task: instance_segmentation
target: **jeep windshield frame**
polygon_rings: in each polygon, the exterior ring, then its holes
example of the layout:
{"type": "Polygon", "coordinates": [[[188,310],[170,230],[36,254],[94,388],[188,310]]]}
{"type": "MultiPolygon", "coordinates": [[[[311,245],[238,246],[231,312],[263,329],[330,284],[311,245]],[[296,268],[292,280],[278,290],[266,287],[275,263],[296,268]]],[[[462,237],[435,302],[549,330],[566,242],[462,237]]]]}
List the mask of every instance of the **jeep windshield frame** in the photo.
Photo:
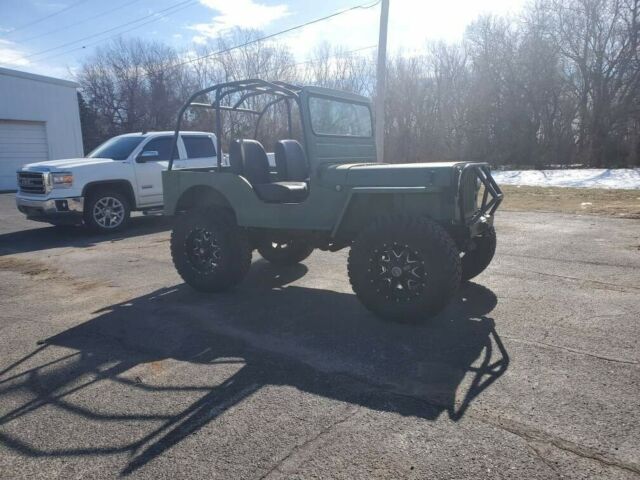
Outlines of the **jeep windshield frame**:
{"type": "MultiPolygon", "coordinates": [[[[295,101],[301,113],[301,104],[300,95],[302,87],[284,82],[276,81],[271,82],[259,79],[247,79],[249,80],[236,81],[217,84],[194,93],[180,109],[178,115],[171,148],[171,155],[167,170],[172,170],[174,153],[177,152],[177,146],[182,122],[186,111],[192,108],[215,110],[215,124],[217,160],[217,171],[222,171],[222,129],[223,123],[222,112],[237,112],[257,116],[254,136],[257,136],[261,120],[271,107],[281,102],[285,103],[287,111],[288,128],[290,137],[292,132],[292,114],[291,103],[295,101]],[[260,96],[269,96],[273,98],[260,110],[243,107],[247,100],[260,96]],[[214,99],[209,104],[198,100],[201,96],[206,98],[213,93],[214,99]],[[232,103],[232,95],[240,96],[232,103]]],[[[301,120],[304,129],[304,118],[301,114],[301,120]]]]}

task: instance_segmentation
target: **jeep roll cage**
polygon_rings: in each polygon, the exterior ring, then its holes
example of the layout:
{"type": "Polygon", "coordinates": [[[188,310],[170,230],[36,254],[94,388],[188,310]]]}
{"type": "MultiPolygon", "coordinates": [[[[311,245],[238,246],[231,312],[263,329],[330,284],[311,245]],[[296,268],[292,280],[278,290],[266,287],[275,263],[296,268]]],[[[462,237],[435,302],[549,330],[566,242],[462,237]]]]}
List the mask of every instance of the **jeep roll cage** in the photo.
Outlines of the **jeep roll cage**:
{"type": "Polygon", "coordinates": [[[201,90],[193,94],[182,107],[179,111],[171,149],[171,154],[167,170],[172,170],[181,125],[185,112],[192,107],[215,110],[215,126],[217,145],[217,170],[222,171],[222,111],[237,112],[258,116],[253,137],[257,137],[260,123],[269,108],[281,102],[286,103],[289,137],[292,133],[291,101],[295,101],[300,108],[300,92],[303,87],[280,81],[271,82],[259,79],[248,79],[244,80],[222,83],[201,90]],[[268,95],[276,97],[267,103],[261,111],[242,107],[246,100],[262,95],[268,95]],[[216,93],[212,103],[195,102],[200,96],[216,93]],[[231,95],[241,93],[240,99],[230,104],[231,95]],[[229,102],[225,105],[222,100],[229,97],[229,102]]]}

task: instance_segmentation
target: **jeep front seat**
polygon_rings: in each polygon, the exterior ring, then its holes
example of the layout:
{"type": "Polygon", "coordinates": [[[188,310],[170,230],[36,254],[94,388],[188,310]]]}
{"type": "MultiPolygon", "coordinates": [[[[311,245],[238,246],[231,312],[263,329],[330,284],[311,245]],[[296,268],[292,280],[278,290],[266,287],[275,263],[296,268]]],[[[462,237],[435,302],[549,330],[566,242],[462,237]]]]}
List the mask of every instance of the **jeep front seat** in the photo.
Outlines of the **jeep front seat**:
{"type": "Polygon", "coordinates": [[[249,182],[260,199],[268,203],[300,203],[306,198],[308,191],[308,187],[306,183],[302,181],[287,181],[271,182],[271,177],[269,171],[268,157],[263,147],[258,141],[252,140],[242,140],[240,143],[242,152],[243,168],[243,175],[249,182]]]}
{"type": "Polygon", "coordinates": [[[278,172],[279,180],[286,181],[307,182],[309,179],[309,169],[305,153],[303,148],[298,141],[290,139],[277,141],[275,148],[275,159],[276,167],[278,172]]]}

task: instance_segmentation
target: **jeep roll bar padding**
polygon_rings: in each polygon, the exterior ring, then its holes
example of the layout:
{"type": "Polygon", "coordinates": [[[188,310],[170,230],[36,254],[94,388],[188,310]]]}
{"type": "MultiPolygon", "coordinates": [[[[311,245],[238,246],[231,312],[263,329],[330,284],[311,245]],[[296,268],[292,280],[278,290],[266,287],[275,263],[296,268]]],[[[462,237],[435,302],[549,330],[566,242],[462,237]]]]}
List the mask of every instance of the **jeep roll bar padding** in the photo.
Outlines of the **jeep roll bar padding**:
{"type": "Polygon", "coordinates": [[[475,225],[486,215],[493,215],[503,200],[503,194],[500,188],[495,181],[491,174],[489,165],[486,163],[467,163],[461,170],[459,174],[457,184],[458,202],[460,214],[460,220],[464,225],[469,226],[475,225]],[[464,183],[465,177],[472,174],[483,184],[485,188],[479,209],[474,212],[470,219],[465,219],[465,210],[464,183]]]}
{"type": "Polygon", "coordinates": [[[299,104],[299,93],[302,87],[279,81],[270,82],[259,79],[249,79],[218,84],[201,90],[191,95],[185,104],[179,110],[169,159],[168,170],[172,170],[175,155],[177,151],[177,144],[183,117],[187,109],[194,107],[214,109],[216,113],[216,144],[217,168],[220,172],[222,168],[222,122],[221,111],[231,111],[258,115],[256,127],[256,137],[260,122],[267,110],[267,109],[281,101],[286,101],[287,107],[289,136],[292,132],[290,99],[294,99],[299,104]],[[246,100],[259,95],[270,95],[278,97],[269,103],[260,111],[240,107],[246,100]],[[228,96],[242,91],[246,91],[234,105],[221,105],[221,101],[228,96]],[[198,97],[215,92],[215,101],[210,104],[206,103],[194,102],[198,97]]]}

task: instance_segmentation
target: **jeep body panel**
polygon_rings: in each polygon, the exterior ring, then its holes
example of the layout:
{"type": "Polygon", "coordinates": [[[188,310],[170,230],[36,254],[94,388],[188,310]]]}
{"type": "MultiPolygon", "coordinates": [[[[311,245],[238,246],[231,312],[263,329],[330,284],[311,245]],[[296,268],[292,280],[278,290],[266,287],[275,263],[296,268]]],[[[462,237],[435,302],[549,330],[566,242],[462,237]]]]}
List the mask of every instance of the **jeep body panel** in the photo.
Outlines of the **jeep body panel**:
{"type": "Polygon", "coordinates": [[[163,171],[165,213],[171,215],[181,211],[180,200],[185,193],[194,188],[211,189],[220,194],[235,213],[238,224],[245,227],[317,230],[332,232],[333,237],[341,231],[354,231],[373,216],[388,214],[399,211],[428,216],[436,220],[445,220],[455,217],[454,181],[457,163],[388,165],[380,164],[338,164],[324,165],[318,168],[318,174],[311,178],[309,195],[303,203],[269,204],[260,200],[249,183],[242,177],[229,172],[177,171],[163,171]]]}
{"type": "Polygon", "coordinates": [[[333,190],[326,186],[312,185],[307,199],[301,203],[270,204],[264,202],[258,198],[249,182],[242,177],[229,172],[163,171],[165,214],[172,215],[180,212],[180,198],[194,188],[208,188],[219,194],[231,206],[239,226],[247,227],[315,230],[332,231],[337,213],[342,208],[348,196],[347,192],[333,190]]]}

